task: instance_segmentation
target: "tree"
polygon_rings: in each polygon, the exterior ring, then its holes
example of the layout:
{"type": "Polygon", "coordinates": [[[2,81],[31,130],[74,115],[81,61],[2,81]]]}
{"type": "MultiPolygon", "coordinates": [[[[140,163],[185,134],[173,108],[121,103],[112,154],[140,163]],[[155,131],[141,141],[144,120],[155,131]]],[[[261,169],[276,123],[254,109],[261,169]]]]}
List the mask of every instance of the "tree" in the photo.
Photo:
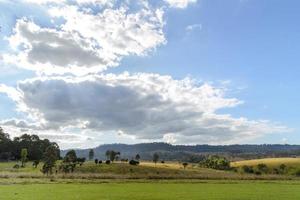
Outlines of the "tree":
{"type": "Polygon", "coordinates": [[[182,164],[184,168],[185,169],[188,165],[189,164],[185,162],[183,163],[182,164]]]}
{"type": "Polygon", "coordinates": [[[159,160],[159,154],[158,153],[154,153],[153,156],[153,162],[156,164],[159,160]]]}
{"type": "Polygon", "coordinates": [[[23,148],[21,151],[21,163],[22,161],[21,167],[25,167],[26,161],[27,163],[27,158],[28,152],[26,148],[23,148]]]}
{"type": "Polygon", "coordinates": [[[108,160],[109,160],[111,152],[112,151],[108,150],[105,152],[105,155],[107,159],[108,160]]]}
{"type": "Polygon", "coordinates": [[[113,161],[121,155],[120,152],[117,152],[113,150],[107,150],[105,154],[107,158],[107,160],[109,160],[113,162],[113,161]]]}
{"type": "Polygon", "coordinates": [[[75,167],[78,162],[78,160],[75,150],[71,150],[67,152],[64,158],[62,163],[61,163],[60,167],[59,167],[61,171],[66,172],[64,173],[74,172],[75,167]]]}
{"type": "Polygon", "coordinates": [[[52,145],[48,147],[44,153],[43,159],[44,163],[42,170],[43,173],[48,175],[49,173],[52,174],[52,170],[54,166],[55,168],[55,164],[59,157],[59,153],[57,152],[58,146],[56,145],[52,145]]]}
{"type": "Polygon", "coordinates": [[[140,155],[138,154],[136,154],[135,158],[138,162],[140,159],[140,155]]]}
{"type": "Polygon", "coordinates": [[[12,143],[10,139],[8,134],[4,132],[4,131],[0,126],[0,160],[9,160],[11,158],[12,154],[12,143]]]}
{"type": "Polygon", "coordinates": [[[94,150],[92,149],[90,149],[89,154],[89,160],[93,160],[94,158],[94,150]]]}
{"type": "Polygon", "coordinates": [[[67,152],[64,159],[65,162],[71,162],[75,163],[77,160],[77,156],[75,150],[71,150],[67,152]]]}

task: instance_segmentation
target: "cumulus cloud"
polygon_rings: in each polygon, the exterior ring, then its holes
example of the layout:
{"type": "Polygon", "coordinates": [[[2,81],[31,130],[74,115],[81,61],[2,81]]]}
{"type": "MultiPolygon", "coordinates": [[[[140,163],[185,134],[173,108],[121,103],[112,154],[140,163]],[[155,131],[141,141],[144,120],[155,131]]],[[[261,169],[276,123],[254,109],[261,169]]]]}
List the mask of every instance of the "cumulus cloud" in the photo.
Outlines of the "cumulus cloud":
{"type": "Polygon", "coordinates": [[[180,8],[182,9],[185,8],[190,4],[195,3],[198,1],[196,0],[163,0],[166,2],[171,6],[169,7],[180,8]]]}
{"type": "Polygon", "coordinates": [[[60,69],[61,73],[71,70],[79,71],[80,67],[90,67],[97,66],[98,68],[105,67],[110,64],[109,58],[105,58],[105,56],[101,56],[102,53],[100,49],[95,48],[88,40],[83,39],[76,33],[71,34],[71,33],[45,28],[41,28],[32,22],[23,19],[18,20],[14,30],[15,34],[8,39],[12,47],[17,48],[19,47],[23,49],[16,55],[3,55],[3,59],[7,62],[13,62],[21,64],[25,68],[52,73],[53,69],[57,73],[60,69]]]}
{"type": "Polygon", "coordinates": [[[39,129],[48,130],[58,130],[62,131],[66,128],[74,128],[104,133],[120,133],[131,136],[138,140],[162,140],[177,143],[232,143],[249,140],[269,133],[284,132],[287,128],[265,121],[254,121],[243,118],[234,118],[229,115],[215,114],[220,109],[234,107],[243,103],[235,98],[225,98],[224,89],[218,88],[206,83],[198,84],[191,79],[175,80],[169,76],[141,73],[132,75],[125,73],[120,75],[109,74],[88,76],[79,78],[58,77],[46,78],[37,78],[20,82],[16,90],[23,96],[16,103],[26,105],[25,113],[31,113],[39,124],[39,129]]]}
{"type": "MultiPolygon", "coordinates": [[[[5,54],[1,58],[7,63],[13,63],[19,66],[47,74],[59,74],[70,73],[82,75],[89,73],[95,73],[117,65],[124,56],[133,55],[137,55],[141,56],[146,55],[158,46],[166,42],[162,29],[164,25],[163,18],[163,10],[149,7],[148,4],[138,4],[138,9],[134,10],[130,9],[130,4],[123,4],[117,7],[104,6],[101,10],[92,12],[91,8],[82,9],[79,5],[67,4],[46,7],[53,20],[63,18],[65,23],[49,28],[42,27],[29,20],[23,19],[18,20],[15,27],[12,35],[8,37],[11,46],[14,50],[14,53],[5,54]]],[[[78,3],[98,3],[99,1],[78,1],[78,3]]],[[[56,1],[43,1],[45,3],[54,2],[56,1]]],[[[109,1],[101,1],[104,3],[109,1]]]]}

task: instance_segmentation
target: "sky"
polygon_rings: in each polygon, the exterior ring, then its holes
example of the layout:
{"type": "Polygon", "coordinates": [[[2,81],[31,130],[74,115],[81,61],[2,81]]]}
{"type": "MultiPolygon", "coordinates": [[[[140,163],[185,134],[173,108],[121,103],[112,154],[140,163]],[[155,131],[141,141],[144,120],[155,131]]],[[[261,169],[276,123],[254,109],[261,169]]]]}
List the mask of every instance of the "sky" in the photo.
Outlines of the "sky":
{"type": "Polygon", "coordinates": [[[37,135],[57,142],[62,149],[71,148],[87,148],[109,143],[167,142],[173,144],[300,144],[299,126],[300,74],[300,66],[299,54],[300,50],[299,1],[293,0],[101,0],[0,0],[0,126],[13,137],[26,133],[37,135]]]}

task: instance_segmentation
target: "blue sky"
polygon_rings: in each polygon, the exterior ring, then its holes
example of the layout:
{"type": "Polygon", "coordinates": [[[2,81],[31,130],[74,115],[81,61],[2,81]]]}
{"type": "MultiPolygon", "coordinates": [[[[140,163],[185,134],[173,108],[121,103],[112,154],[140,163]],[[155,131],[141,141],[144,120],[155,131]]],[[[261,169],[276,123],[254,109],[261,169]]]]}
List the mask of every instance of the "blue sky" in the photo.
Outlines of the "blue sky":
{"type": "MultiPolygon", "coordinates": [[[[204,84],[223,91],[217,104],[224,99],[234,99],[242,101],[231,106],[224,105],[214,109],[212,113],[217,116],[230,115],[230,120],[244,118],[250,121],[268,120],[268,124],[261,124],[257,126],[268,126],[267,131],[254,127],[252,133],[241,130],[226,136],[228,143],[286,143],[300,144],[299,125],[298,125],[300,109],[298,105],[300,97],[297,92],[300,88],[299,79],[300,72],[298,54],[300,47],[299,5],[299,1],[242,0],[214,1],[206,0],[190,1],[186,0],[186,5],[181,6],[171,1],[149,2],[150,11],[161,9],[163,13],[163,23],[155,22],[156,30],[161,29],[161,33],[155,33],[146,29],[140,42],[154,40],[149,46],[138,47],[136,44],[120,53],[120,49],[109,53],[119,58],[112,68],[107,63],[100,67],[96,64],[92,66],[81,64],[78,69],[81,73],[92,67],[100,71],[92,71],[88,74],[72,74],[72,80],[100,74],[111,74],[122,76],[126,70],[132,77],[136,73],[147,75],[155,73],[163,77],[170,76],[174,80],[181,80],[187,77],[197,82],[190,90],[198,88],[204,84]],[[235,140],[242,136],[246,140],[235,140]]],[[[208,125],[204,131],[197,126],[192,129],[203,133],[198,135],[189,130],[174,132],[161,127],[158,132],[162,131],[160,135],[154,138],[149,137],[145,127],[138,127],[141,133],[134,128],[123,125],[123,120],[112,119],[108,122],[109,128],[105,126],[95,129],[91,128],[83,130],[77,127],[66,128],[66,124],[60,122],[59,127],[52,127],[57,121],[48,116],[50,107],[46,111],[44,106],[23,97],[19,100],[12,100],[7,90],[3,89],[0,95],[0,119],[7,130],[18,132],[22,127],[15,122],[24,120],[32,126],[26,125],[26,131],[46,136],[50,136],[66,147],[71,147],[78,144],[85,148],[87,140],[94,140],[94,144],[119,142],[134,143],[144,141],[165,141],[179,143],[190,143],[192,141],[181,139],[185,137],[198,138],[209,137],[205,139],[194,140],[198,143],[209,143],[216,144],[223,143],[222,132],[213,135],[214,129],[208,131],[208,125]],[[76,141],[68,143],[59,139],[58,134],[70,136],[76,141]],[[46,117],[43,122],[37,121],[34,117],[42,115],[46,117]],[[15,109],[22,104],[26,104],[26,109],[15,109]],[[118,135],[125,135],[120,139],[113,132],[118,132],[118,135]],[[30,117],[31,112],[37,112],[36,116],[30,117]],[[14,123],[7,121],[14,118],[14,123]],[[72,137],[71,131],[77,136],[72,137]],[[33,124],[38,127],[33,128],[33,124]]],[[[26,18],[24,24],[32,22],[41,28],[48,28],[68,35],[71,30],[62,27],[57,28],[70,20],[65,16],[49,16],[48,11],[53,7],[68,9],[70,5],[76,5],[79,11],[83,7],[92,9],[95,15],[101,14],[107,9],[118,9],[123,2],[119,1],[112,6],[92,4],[68,3],[61,5],[52,2],[44,4],[40,4],[17,1],[10,3],[6,1],[0,1],[0,24],[2,28],[0,35],[0,54],[17,55],[22,49],[14,50],[6,38],[11,37],[18,20],[26,18]],[[54,18],[55,22],[51,23],[54,18]]],[[[0,83],[21,93],[26,91],[16,85],[26,79],[48,79],[53,82],[54,74],[45,73],[36,66],[28,67],[26,62],[20,61],[16,63],[8,62],[4,59],[1,63],[0,83]]],[[[63,120],[72,124],[74,120],[93,122],[90,116],[79,116],[75,119],[69,117],[63,120]]],[[[141,6],[134,3],[128,3],[128,14],[139,12],[141,6]]],[[[79,32],[86,41],[91,32],[85,32],[79,27],[70,27],[74,31],[79,32]]],[[[74,70],[54,75],[65,81],[74,70]]],[[[190,124],[196,123],[201,118],[185,119],[181,114],[177,116],[190,124]]],[[[54,67],[61,69],[66,66],[57,66],[49,60],[45,68],[50,69],[54,67]]],[[[55,115],[62,118],[72,111],[65,110],[63,116],[55,115]]],[[[31,87],[30,83],[23,83],[23,88],[31,87]]],[[[104,39],[100,37],[98,45],[101,46],[104,39]]],[[[144,124],[151,123],[155,126],[154,122],[145,120],[144,124]]],[[[138,24],[150,22],[148,18],[138,24]]],[[[73,94],[73,86],[67,90],[73,94]]],[[[43,61],[30,60],[38,64],[43,61]]],[[[174,103],[179,103],[174,99],[168,99],[174,103]]],[[[43,101],[50,96],[43,96],[43,101]]],[[[99,118],[105,123],[107,119],[99,118]]],[[[188,90],[185,95],[191,95],[188,90]]],[[[56,83],[55,88],[61,86],[56,83]]],[[[106,91],[105,95],[112,94],[106,91]]],[[[230,127],[235,127],[234,122],[230,127]]],[[[152,91],[148,91],[149,97],[152,91]]]]}

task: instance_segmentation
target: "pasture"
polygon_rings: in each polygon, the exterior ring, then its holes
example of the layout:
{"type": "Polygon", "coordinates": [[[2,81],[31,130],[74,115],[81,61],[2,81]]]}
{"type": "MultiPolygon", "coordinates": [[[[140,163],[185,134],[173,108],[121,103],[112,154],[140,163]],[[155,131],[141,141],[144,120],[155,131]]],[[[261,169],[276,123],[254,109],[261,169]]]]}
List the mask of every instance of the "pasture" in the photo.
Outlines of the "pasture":
{"type": "Polygon", "coordinates": [[[300,199],[300,194],[299,190],[300,186],[300,182],[270,182],[266,183],[243,181],[237,182],[219,182],[193,183],[155,182],[133,183],[113,183],[91,184],[30,184],[0,185],[0,199],[3,200],[11,199],[18,200],[75,200],[121,200],[161,200],[166,199],[179,200],[183,199],[196,200],[252,200],[265,199],[280,200],[284,199],[289,200],[296,200],[300,199]]]}
{"type": "Polygon", "coordinates": [[[264,159],[244,160],[243,161],[231,162],[231,166],[234,167],[240,167],[246,165],[251,166],[255,166],[259,164],[265,164],[271,167],[277,167],[281,165],[282,164],[284,164],[289,167],[300,167],[300,158],[266,158],[264,159]]]}

